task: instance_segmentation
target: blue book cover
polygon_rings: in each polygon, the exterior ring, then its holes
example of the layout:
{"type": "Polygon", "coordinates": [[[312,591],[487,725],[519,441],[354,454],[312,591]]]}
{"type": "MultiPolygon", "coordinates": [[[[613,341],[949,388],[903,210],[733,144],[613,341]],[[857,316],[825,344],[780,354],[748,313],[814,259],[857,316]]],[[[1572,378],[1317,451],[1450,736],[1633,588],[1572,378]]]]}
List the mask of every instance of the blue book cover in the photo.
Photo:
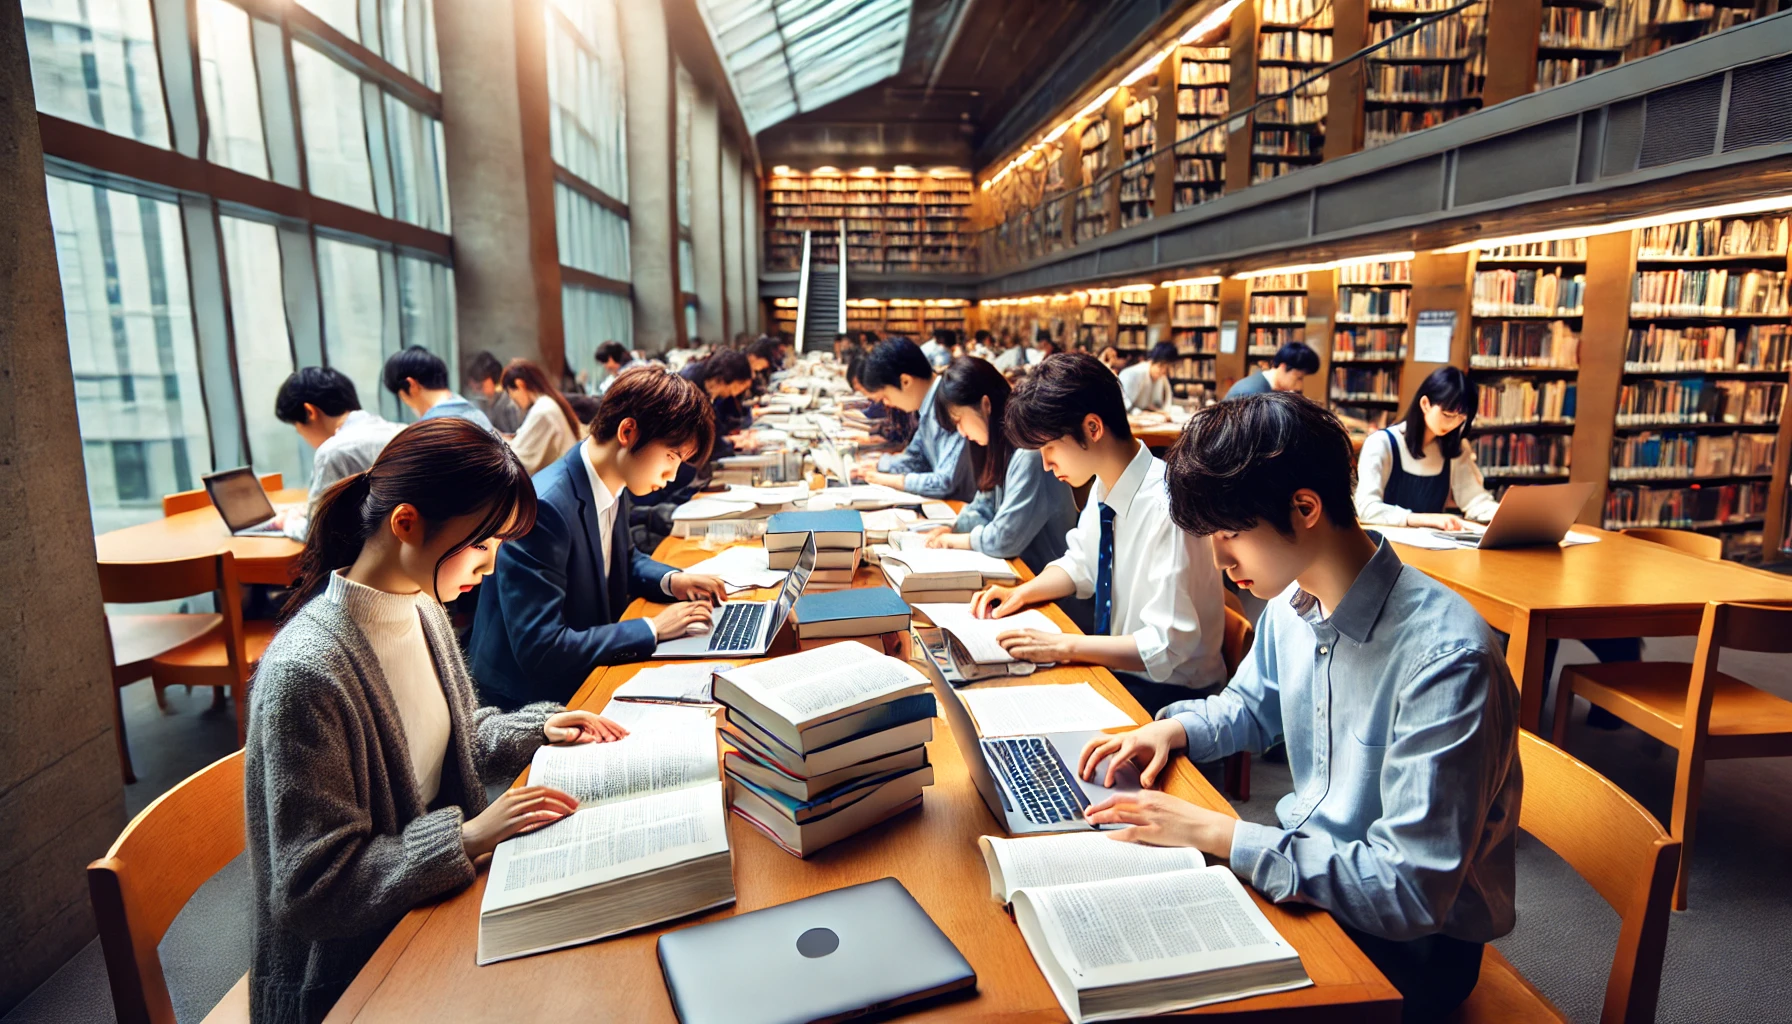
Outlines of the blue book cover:
{"type": "Polygon", "coordinates": [[[770,516],[767,525],[767,535],[817,533],[864,533],[863,518],[859,511],[843,510],[779,512],[770,516]]]}
{"type": "Polygon", "coordinates": [[[890,587],[858,587],[831,591],[805,593],[795,604],[795,613],[799,623],[807,624],[893,617],[900,617],[904,624],[894,628],[905,628],[909,615],[909,605],[890,587]]]}

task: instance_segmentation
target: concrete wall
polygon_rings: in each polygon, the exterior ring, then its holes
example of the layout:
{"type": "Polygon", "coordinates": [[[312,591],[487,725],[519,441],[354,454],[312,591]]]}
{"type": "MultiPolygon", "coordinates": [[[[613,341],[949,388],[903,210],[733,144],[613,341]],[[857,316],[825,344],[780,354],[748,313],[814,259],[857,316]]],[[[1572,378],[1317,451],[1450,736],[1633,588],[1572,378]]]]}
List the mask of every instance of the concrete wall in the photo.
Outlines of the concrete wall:
{"type": "Polygon", "coordinates": [[[726,328],[730,339],[745,329],[742,302],[744,291],[743,285],[741,192],[740,187],[740,156],[732,141],[724,140],[720,173],[720,191],[723,227],[722,237],[726,328]]]}
{"type": "Polygon", "coordinates": [[[0,548],[8,553],[7,577],[0,598],[0,923],[0,1014],[10,1009],[94,936],[84,868],[102,854],[124,825],[124,798],[113,724],[113,700],[59,279],[44,182],[42,156],[20,5],[0,2],[0,548]]]}
{"type": "Polygon", "coordinates": [[[700,89],[693,103],[691,168],[692,188],[692,235],[695,247],[695,292],[698,297],[698,335],[703,341],[713,343],[727,340],[724,304],[723,215],[721,201],[721,143],[716,99],[700,89]]]}
{"type": "Polygon", "coordinates": [[[620,3],[618,7],[625,67],[629,185],[631,279],[632,284],[634,347],[647,352],[664,351],[676,338],[682,307],[678,294],[674,82],[664,9],[656,3],[620,3]]]}

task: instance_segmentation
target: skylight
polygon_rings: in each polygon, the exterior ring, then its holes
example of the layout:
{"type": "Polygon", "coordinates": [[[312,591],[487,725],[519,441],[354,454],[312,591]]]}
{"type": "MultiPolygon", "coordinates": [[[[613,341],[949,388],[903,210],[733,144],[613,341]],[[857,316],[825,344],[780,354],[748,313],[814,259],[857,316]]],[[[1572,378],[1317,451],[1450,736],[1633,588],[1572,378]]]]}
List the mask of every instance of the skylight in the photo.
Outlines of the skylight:
{"type": "Polygon", "coordinates": [[[895,74],[901,64],[911,9],[911,0],[698,0],[698,7],[728,73],[749,130],[754,133],[802,112],[810,111],[895,74]]]}

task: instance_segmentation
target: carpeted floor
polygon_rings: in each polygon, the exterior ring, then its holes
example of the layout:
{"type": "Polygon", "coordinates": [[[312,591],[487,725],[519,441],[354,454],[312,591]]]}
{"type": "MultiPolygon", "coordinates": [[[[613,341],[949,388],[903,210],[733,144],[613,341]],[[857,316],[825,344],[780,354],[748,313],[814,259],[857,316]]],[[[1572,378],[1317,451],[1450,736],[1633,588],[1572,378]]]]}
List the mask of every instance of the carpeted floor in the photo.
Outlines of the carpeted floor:
{"type": "MultiPolygon", "coordinates": [[[[1659,1013],[1662,1024],[1792,1021],[1792,827],[1783,796],[1792,790],[1792,759],[1717,762],[1709,768],[1687,912],[1673,915],[1659,1013]]],[[[1518,855],[1518,928],[1497,943],[1502,952],[1577,1023],[1597,1021],[1618,928],[1618,916],[1567,865],[1538,843],[1522,836],[1518,855]]],[[[196,1023],[247,968],[250,934],[246,865],[240,858],[206,884],[177,919],[161,947],[178,1021],[196,1023]]],[[[229,709],[210,711],[210,693],[171,691],[167,715],[157,710],[147,684],[126,690],[127,727],[140,781],[126,790],[129,809],[134,814],[164,789],[233,748],[234,720],[229,709]]],[[[1602,731],[1581,727],[1582,704],[1569,748],[1664,818],[1670,805],[1674,761],[1666,750],[1634,730],[1602,731]]],[[[4,1018],[3,1024],[65,1024],[113,1020],[102,958],[94,942],[4,1018]]],[[[1246,819],[1272,823],[1274,802],[1291,787],[1286,766],[1253,760],[1253,799],[1238,808],[1246,819]]],[[[1723,669],[1792,700],[1792,665],[1785,659],[1730,654],[1723,669]]],[[[1690,660],[1691,640],[1649,641],[1645,658],[1690,660]]],[[[1583,647],[1566,642],[1562,662],[1592,660],[1583,647]]]]}

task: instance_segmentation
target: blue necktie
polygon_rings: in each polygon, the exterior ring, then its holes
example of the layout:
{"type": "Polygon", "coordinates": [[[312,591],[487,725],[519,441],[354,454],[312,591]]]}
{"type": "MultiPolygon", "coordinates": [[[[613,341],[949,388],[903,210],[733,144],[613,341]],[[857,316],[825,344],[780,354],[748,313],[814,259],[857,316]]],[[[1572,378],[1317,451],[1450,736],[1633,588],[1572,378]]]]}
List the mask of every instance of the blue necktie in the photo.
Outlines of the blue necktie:
{"type": "Polygon", "coordinates": [[[1112,615],[1112,592],[1115,555],[1114,526],[1115,511],[1104,503],[1098,503],[1100,522],[1098,561],[1094,595],[1094,626],[1096,635],[1107,635],[1110,631],[1112,615]]]}

